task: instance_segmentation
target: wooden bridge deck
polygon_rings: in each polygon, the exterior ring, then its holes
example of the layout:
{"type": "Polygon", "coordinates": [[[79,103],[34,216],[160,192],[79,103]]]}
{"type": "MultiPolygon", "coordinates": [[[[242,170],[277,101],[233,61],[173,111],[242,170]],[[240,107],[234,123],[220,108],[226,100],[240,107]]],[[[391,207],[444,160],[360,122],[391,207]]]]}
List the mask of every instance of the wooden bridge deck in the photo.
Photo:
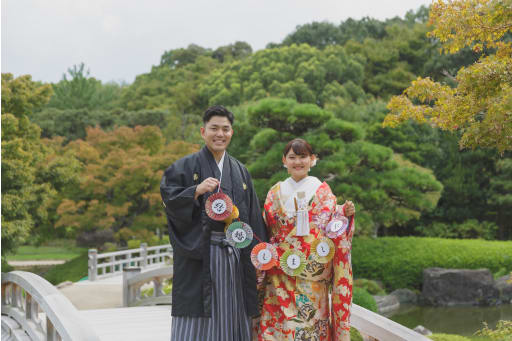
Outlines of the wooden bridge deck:
{"type": "Polygon", "coordinates": [[[158,341],[169,341],[171,328],[171,306],[148,306],[144,307],[119,308],[111,309],[83,310],[79,312],[92,327],[101,340],[116,341],[141,341],[145,340],[158,341]]]}

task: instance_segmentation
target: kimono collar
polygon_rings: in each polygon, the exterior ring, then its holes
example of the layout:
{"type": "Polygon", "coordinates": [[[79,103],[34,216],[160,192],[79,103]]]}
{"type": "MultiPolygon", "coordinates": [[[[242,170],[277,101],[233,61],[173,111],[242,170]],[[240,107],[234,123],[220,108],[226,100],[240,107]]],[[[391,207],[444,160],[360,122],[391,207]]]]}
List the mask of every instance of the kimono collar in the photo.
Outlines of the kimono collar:
{"type": "Polygon", "coordinates": [[[295,208],[294,199],[299,191],[305,192],[305,198],[308,203],[322,183],[317,177],[309,176],[297,182],[290,177],[281,183],[280,188],[280,193],[282,201],[284,204],[284,208],[287,213],[295,212],[295,208]]]}
{"type": "Polygon", "coordinates": [[[225,150],[220,160],[217,164],[217,165],[219,169],[221,174],[222,174],[223,169],[224,159],[226,154],[225,150]]]}
{"type": "Polygon", "coordinates": [[[208,173],[209,174],[217,179],[221,180],[221,188],[225,191],[230,191],[232,187],[231,175],[230,162],[228,153],[225,151],[218,165],[213,155],[207,146],[203,146],[200,153],[207,161],[209,168],[209,172],[206,173],[204,178],[206,178],[208,173]]]}

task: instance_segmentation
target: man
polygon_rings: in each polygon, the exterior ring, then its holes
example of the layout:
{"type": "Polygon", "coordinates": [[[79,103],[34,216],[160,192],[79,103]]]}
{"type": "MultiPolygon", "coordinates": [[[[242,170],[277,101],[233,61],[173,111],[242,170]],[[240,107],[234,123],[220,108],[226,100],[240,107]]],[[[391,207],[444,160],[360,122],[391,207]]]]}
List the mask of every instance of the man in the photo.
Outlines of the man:
{"type": "Polygon", "coordinates": [[[205,145],[199,152],[189,155],[177,161],[166,170],[162,179],[160,189],[166,212],[170,239],[174,252],[174,273],[172,293],[172,323],[171,340],[180,341],[195,340],[229,341],[242,341],[251,339],[252,318],[259,315],[255,270],[250,260],[250,253],[256,242],[243,249],[234,248],[225,240],[224,229],[226,224],[209,218],[205,211],[205,203],[208,197],[219,190],[228,195],[239,210],[240,220],[250,225],[258,238],[267,241],[267,236],[259,204],[247,169],[237,160],[229,155],[226,151],[233,134],[232,126],[234,119],[234,115],[222,106],[214,106],[207,109],[203,117],[203,125],[201,132],[205,145]]]}

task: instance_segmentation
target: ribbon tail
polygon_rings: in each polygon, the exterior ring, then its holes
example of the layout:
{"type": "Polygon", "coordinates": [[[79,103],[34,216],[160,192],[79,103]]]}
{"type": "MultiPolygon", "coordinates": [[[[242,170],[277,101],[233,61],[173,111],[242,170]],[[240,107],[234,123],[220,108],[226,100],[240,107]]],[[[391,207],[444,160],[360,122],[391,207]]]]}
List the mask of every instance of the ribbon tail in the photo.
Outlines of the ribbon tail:
{"type": "Polygon", "coordinates": [[[299,236],[305,236],[309,235],[310,231],[309,224],[309,218],[308,211],[306,210],[301,210],[297,211],[297,222],[296,235],[299,236]]]}

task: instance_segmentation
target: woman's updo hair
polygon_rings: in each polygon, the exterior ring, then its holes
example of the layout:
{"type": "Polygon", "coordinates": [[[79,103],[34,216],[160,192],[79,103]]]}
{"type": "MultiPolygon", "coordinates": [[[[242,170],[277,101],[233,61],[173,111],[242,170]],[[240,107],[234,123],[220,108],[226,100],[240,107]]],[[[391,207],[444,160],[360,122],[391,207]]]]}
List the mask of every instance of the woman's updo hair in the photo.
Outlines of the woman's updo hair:
{"type": "Polygon", "coordinates": [[[290,150],[294,150],[292,151],[297,155],[302,155],[307,156],[314,155],[313,150],[311,146],[308,142],[303,139],[300,138],[296,138],[292,140],[285,146],[283,153],[283,156],[286,157],[290,150]]]}

